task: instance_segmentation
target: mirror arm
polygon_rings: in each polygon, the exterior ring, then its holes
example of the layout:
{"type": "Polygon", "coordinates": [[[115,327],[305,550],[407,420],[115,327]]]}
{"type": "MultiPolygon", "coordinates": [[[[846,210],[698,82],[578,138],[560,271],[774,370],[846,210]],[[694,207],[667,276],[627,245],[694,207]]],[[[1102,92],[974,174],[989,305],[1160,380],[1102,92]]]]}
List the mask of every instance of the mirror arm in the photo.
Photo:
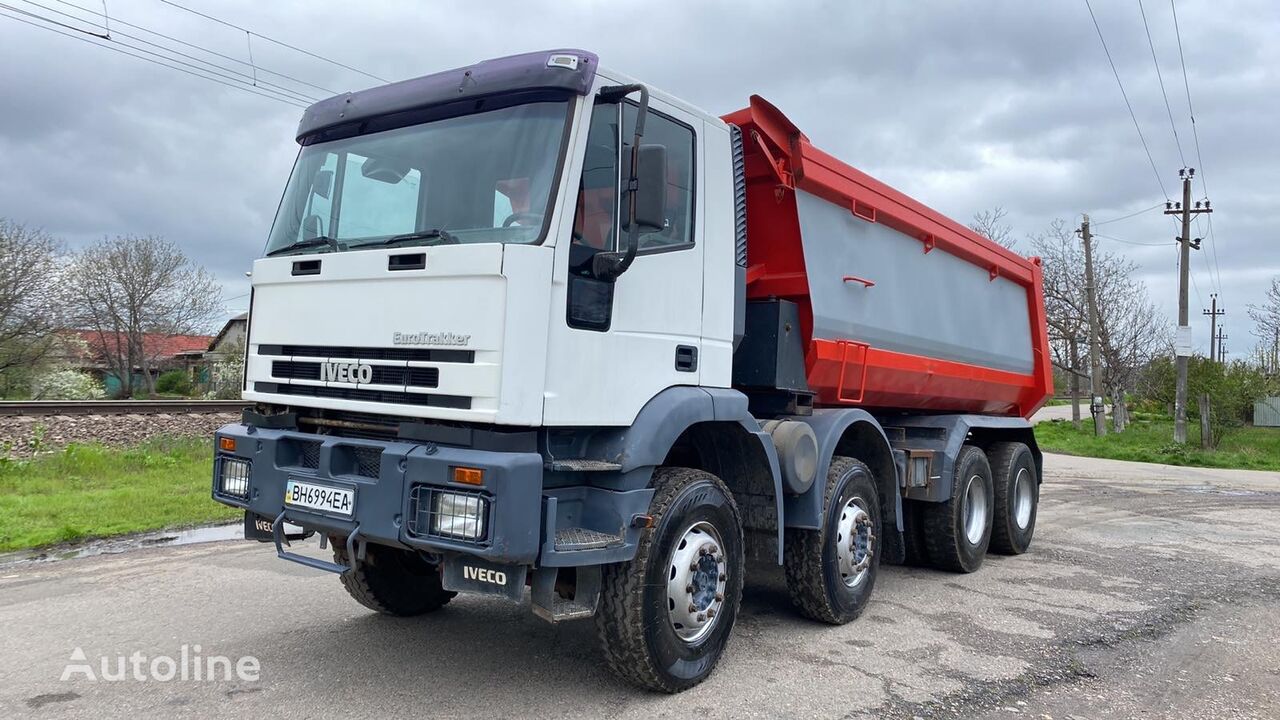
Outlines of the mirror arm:
{"type": "Polygon", "coordinates": [[[620,100],[631,93],[640,92],[640,98],[631,153],[631,169],[627,184],[629,228],[625,253],[599,253],[593,263],[593,273],[599,279],[612,281],[628,270],[637,255],[639,238],[639,226],[636,220],[638,181],[639,152],[649,105],[649,93],[645,85],[637,83],[626,85],[603,87],[599,94],[605,100],[620,100]]]}

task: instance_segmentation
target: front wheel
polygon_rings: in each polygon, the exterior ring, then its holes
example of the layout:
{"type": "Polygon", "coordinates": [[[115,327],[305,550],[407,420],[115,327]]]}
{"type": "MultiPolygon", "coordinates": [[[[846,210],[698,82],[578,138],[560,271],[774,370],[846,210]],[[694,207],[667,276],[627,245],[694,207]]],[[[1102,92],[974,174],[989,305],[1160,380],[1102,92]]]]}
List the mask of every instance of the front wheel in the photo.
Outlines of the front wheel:
{"type": "Polygon", "coordinates": [[[598,637],[609,664],[617,675],[641,687],[672,693],[697,685],[712,672],[726,646],[738,611],[744,572],[743,539],[739,513],[730,492],[716,476],[687,468],[659,468],[654,474],[655,493],[650,505],[653,527],[642,532],[634,559],[602,568],[601,606],[595,617],[598,637]]]}
{"type": "Polygon", "coordinates": [[[351,565],[352,569],[339,577],[346,591],[358,602],[368,608],[384,614],[396,616],[415,616],[440,609],[457,594],[443,589],[439,569],[416,552],[379,545],[367,545],[365,561],[352,563],[342,543],[337,539],[332,539],[334,560],[338,564],[351,565]]]}
{"type": "Polygon", "coordinates": [[[824,521],[821,530],[786,530],[784,563],[788,587],[793,603],[802,614],[816,620],[833,624],[844,624],[858,617],[870,599],[878,571],[879,559],[877,541],[880,513],[879,499],[871,472],[864,463],[848,457],[836,457],[831,460],[824,501],[824,521]]]}

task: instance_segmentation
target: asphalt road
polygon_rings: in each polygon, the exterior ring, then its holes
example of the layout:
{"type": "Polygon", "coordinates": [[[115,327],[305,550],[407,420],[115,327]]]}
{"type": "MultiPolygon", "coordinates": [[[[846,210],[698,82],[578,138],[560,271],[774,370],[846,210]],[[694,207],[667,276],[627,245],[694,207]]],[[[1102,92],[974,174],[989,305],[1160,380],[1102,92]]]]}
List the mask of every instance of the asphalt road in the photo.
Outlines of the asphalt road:
{"type": "Polygon", "coordinates": [[[589,621],[551,626],[506,601],[463,597],[433,616],[403,621],[370,614],[348,598],[334,577],[276,560],[267,547],[239,540],[0,568],[0,717],[214,716],[633,717],[1229,717],[1280,717],[1280,474],[1185,469],[1050,456],[1037,537],[1031,553],[1015,558],[990,556],[981,572],[963,576],[904,566],[883,568],[872,604],[861,620],[837,629],[806,622],[791,612],[778,577],[760,577],[750,586],[728,654],[710,681],[680,696],[655,695],[621,685],[603,668],[589,621]],[[91,681],[82,674],[59,680],[78,646],[91,664],[133,654],[179,657],[181,645],[200,645],[203,656],[254,656],[262,665],[258,681],[91,681]]]}

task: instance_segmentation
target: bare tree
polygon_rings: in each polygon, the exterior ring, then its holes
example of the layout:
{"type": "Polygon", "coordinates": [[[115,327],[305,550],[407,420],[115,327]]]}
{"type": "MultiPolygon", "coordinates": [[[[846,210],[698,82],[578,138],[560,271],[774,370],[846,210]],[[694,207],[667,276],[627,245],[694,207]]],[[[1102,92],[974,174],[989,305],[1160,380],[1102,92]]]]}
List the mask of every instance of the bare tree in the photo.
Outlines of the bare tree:
{"type": "Polygon", "coordinates": [[[968,227],[975,232],[1004,247],[1012,249],[1017,244],[1017,240],[1013,235],[1013,228],[1005,219],[1009,213],[1002,207],[997,206],[991,209],[975,213],[968,227]]]}
{"type": "Polygon", "coordinates": [[[104,239],[78,253],[72,262],[66,287],[69,304],[75,322],[95,335],[108,369],[120,379],[122,392],[126,397],[132,394],[132,377],[135,370],[141,371],[148,393],[155,393],[153,371],[160,348],[146,341],[148,335],[160,337],[193,334],[206,329],[222,310],[221,288],[204,269],[193,264],[173,243],[156,236],[120,236],[113,239],[104,239]]]}
{"type": "Polygon", "coordinates": [[[1280,277],[1273,278],[1265,296],[1265,301],[1259,305],[1250,305],[1248,311],[1249,316],[1257,324],[1254,333],[1261,341],[1263,365],[1273,373],[1280,372],[1280,277]]]}
{"type": "Polygon", "coordinates": [[[13,374],[21,374],[46,358],[54,346],[54,331],[60,318],[58,303],[59,266],[56,260],[62,251],[62,245],[47,233],[0,217],[0,379],[6,387],[0,389],[8,394],[13,374]]]}
{"type": "MultiPolygon", "coordinates": [[[[1149,297],[1145,284],[1136,278],[1137,266],[1123,256],[1099,248],[1093,255],[1099,320],[1099,348],[1103,366],[1102,382],[1113,403],[1113,418],[1117,431],[1122,431],[1127,423],[1127,394],[1133,390],[1140,370],[1169,347],[1168,326],[1149,297]]],[[[1072,375],[1073,401],[1079,397],[1078,380],[1086,375],[1080,365],[1087,352],[1088,322],[1082,245],[1065,221],[1055,220],[1046,231],[1031,237],[1033,251],[1043,259],[1046,313],[1055,365],[1072,375]]]]}
{"type": "Polygon", "coordinates": [[[1082,358],[1087,355],[1086,303],[1083,279],[1083,249],[1064,220],[1055,219],[1045,231],[1029,236],[1034,253],[1042,258],[1046,314],[1053,364],[1059,371],[1067,373],[1069,390],[1072,398],[1072,421],[1078,428],[1081,420],[1080,406],[1081,378],[1087,378],[1081,367],[1082,358]]]}

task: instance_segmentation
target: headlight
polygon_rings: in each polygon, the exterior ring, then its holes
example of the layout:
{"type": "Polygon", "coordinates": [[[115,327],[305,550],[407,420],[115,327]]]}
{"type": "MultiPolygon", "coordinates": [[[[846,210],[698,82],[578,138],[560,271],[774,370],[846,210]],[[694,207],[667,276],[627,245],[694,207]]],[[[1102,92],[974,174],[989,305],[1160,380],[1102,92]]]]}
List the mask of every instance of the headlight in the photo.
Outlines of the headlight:
{"type": "Polygon", "coordinates": [[[431,509],[430,534],[440,536],[472,541],[481,541],[485,538],[488,501],[480,495],[437,490],[432,494],[431,509]]]}
{"type": "Polygon", "coordinates": [[[249,495],[249,485],[250,463],[246,460],[225,456],[219,456],[217,464],[217,482],[216,486],[218,494],[247,501],[249,495]]]}

